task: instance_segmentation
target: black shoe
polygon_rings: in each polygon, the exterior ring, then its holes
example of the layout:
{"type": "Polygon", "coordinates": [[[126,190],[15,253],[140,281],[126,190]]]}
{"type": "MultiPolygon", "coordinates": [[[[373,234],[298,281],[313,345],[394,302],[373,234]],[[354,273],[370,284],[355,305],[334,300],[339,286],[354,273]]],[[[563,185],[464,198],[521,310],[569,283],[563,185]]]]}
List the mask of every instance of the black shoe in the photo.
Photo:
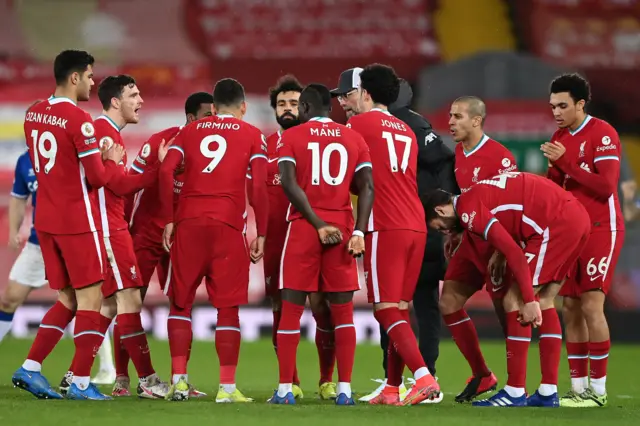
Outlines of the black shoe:
{"type": "Polygon", "coordinates": [[[68,371],[62,379],[59,386],[59,392],[62,396],[66,396],[67,392],[69,389],[72,383],[73,377],[73,373],[68,371]]]}
{"type": "Polygon", "coordinates": [[[489,376],[479,377],[474,376],[469,379],[465,388],[462,392],[455,397],[455,401],[459,403],[469,402],[471,401],[480,395],[497,389],[498,381],[495,375],[492,372],[489,376]]]}

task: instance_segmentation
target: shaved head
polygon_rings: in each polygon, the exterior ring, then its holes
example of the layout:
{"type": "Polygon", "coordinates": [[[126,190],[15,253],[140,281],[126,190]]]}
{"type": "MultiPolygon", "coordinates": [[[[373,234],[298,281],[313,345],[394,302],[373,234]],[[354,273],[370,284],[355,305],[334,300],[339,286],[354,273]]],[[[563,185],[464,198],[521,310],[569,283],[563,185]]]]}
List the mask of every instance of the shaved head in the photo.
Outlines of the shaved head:
{"type": "Polygon", "coordinates": [[[483,126],[486,116],[486,106],[484,102],[478,97],[474,96],[464,96],[457,98],[454,102],[454,104],[465,104],[467,107],[467,113],[470,118],[477,117],[481,117],[481,123],[483,126]]]}

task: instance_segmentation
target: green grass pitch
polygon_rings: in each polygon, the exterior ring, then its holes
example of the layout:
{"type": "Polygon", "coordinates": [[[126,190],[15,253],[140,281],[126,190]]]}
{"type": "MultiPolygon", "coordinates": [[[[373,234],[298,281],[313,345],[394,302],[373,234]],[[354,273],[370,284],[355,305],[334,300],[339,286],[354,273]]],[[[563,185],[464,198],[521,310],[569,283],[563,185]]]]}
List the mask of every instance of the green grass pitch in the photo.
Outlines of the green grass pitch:
{"type": "MultiPolygon", "coordinates": [[[[135,397],[104,402],[48,401],[36,399],[12,386],[11,375],[24,359],[31,341],[9,339],[0,346],[0,426],[78,425],[89,426],[114,425],[156,426],[167,425],[185,426],[198,425],[301,425],[378,425],[391,426],[416,422],[420,424],[474,426],[479,425],[516,426],[572,423],[578,425],[640,425],[640,377],[637,363],[640,350],[637,346],[614,345],[610,358],[608,382],[609,406],[601,409],[476,408],[452,402],[454,395],[462,389],[469,374],[465,361],[451,342],[443,341],[437,375],[446,397],[441,404],[410,407],[374,407],[362,404],[352,407],[336,407],[330,402],[317,400],[317,356],[314,344],[302,342],[298,355],[298,365],[305,397],[297,406],[272,406],[264,403],[277,385],[278,377],[276,360],[270,341],[243,343],[237,377],[239,388],[248,396],[255,397],[256,403],[241,405],[214,404],[218,376],[217,358],[212,342],[196,342],[193,346],[189,380],[210,395],[206,398],[179,403],[141,400],[135,397]]],[[[357,348],[352,390],[359,394],[366,394],[375,387],[370,378],[381,376],[380,349],[374,345],[362,345],[357,348]]],[[[73,352],[73,342],[65,338],[45,363],[44,373],[52,383],[57,384],[67,368],[73,352]]],[[[486,341],[483,345],[487,360],[503,385],[506,373],[503,343],[486,341]]],[[[170,362],[167,342],[151,341],[151,348],[155,366],[162,378],[169,379],[170,362]]],[[[529,392],[534,392],[539,376],[537,346],[533,344],[529,357],[529,392]]],[[[569,382],[567,364],[563,357],[560,375],[561,392],[566,391],[569,382]]]]}

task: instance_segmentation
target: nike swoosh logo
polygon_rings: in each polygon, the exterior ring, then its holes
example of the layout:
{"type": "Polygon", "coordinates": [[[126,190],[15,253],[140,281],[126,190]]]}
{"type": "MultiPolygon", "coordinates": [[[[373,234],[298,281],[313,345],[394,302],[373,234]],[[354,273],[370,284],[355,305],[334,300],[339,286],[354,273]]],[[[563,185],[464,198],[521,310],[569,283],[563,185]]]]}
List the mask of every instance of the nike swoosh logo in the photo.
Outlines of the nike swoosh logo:
{"type": "Polygon", "coordinates": [[[454,171],[454,173],[457,172],[458,168],[455,168],[454,171]]]}
{"type": "Polygon", "coordinates": [[[280,157],[276,157],[278,158],[268,159],[268,163],[271,163],[278,160],[279,158],[280,157]]]}
{"type": "Polygon", "coordinates": [[[496,292],[502,289],[504,287],[502,286],[498,287],[493,287],[492,290],[494,292],[496,292]]]}

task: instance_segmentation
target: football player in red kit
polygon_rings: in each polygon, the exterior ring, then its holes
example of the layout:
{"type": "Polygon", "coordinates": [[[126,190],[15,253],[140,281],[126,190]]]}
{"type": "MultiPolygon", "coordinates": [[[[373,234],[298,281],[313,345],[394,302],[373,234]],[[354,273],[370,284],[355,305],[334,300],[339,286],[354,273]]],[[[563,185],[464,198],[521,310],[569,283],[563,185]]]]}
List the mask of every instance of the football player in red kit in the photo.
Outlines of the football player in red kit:
{"type": "Polygon", "coordinates": [[[191,344],[191,310],[197,289],[204,278],[210,301],[217,311],[215,343],[220,365],[220,384],[216,399],[218,403],[251,402],[236,387],[235,378],[241,340],[239,318],[239,306],[248,303],[249,269],[250,261],[257,262],[263,255],[268,216],[268,195],[266,185],[266,168],[267,162],[265,138],[258,129],[242,120],[246,112],[245,92],[241,84],[235,80],[227,78],[217,82],[213,92],[213,103],[217,115],[193,122],[182,129],[171,146],[160,172],[160,197],[163,220],[167,223],[163,237],[163,244],[171,253],[171,276],[165,288],[171,302],[168,328],[173,376],[173,385],[167,398],[173,400],[188,399],[187,366],[191,344]],[[254,209],[258,236],[251,244],[251,254],[248,249],[244,233],[246,200],[246,172],[250,167],[253,177],[249,200],[254,209]],[[177,168],[184,163],[183,183],[176,212],[173,211],[174,175],[177,168]]]}
{"type": "Polygon", "coordinates": [[[360,84],[356,114],[351,117],[347,125],[362,135],[370,150],[376,194],[365,237],[366,249],[364,266],[369,302],[373,304],[375,317],[389,335],[387,371],[388,381],[383,391],[368,403],[373,404],[400,405],[399,389],[406,364],[414,375],[416,384],[402,401],[402,405],[412,405],[417,404],[440,392],[438,384],[430,373],[422,357],[410,323],[409,304],[413,299],[425,249],[427,234],[424,212],[418,195],[416,175],[417,163],[417,143],[415,134],[406,124],[389,113],[388,108],[398,97],[400,82],[393,69],[385,65],[373,64],[364,68],[360,74],[360,84]]]}
{"type": "Polygon", "coordinates": [[[124,148],[115,145],[103,151],[104,165],[101,157],[93,121],[88,113],[77,106],[78,102],[88,101],[93,83],[93,57],[85,51],[67,50],[60,53],[54,60],[55,92],[48,100],[34,104],[26,113],[24,129],[29,152],[38,183],[38,206],[36,210],[35,226],[41,246],[47,280],[51,288],[58,291],[58,300],[45,315],[24,364],[13,374],[12,383],[39,398],[63,398],[53,390],[41,372],[42,363],[57,344],[71,320],[76,319],[74,332],[75,354],[73,362],[76,375],[66,396],[71,399],[88,400],[106,400],[111,398],[102,394],[90,381],[91,366],[111,320],[99,314],[102,299],[101,288],[104,279],[106,258],[100,236],[96,192],[118,173],[118,164],[123,160],[124,148]]]}
{"type": "Polygon", "coordinates": [[[577,268],[560,292],[563,297],[563,318],[565,322],[566,344],[571,374],[572,389],[561,401],[561,406],[578,407],[601,407],[607,404],[606,380],[608,357],[611,344],[608,325],[604,311],[604,303],[612,282],[615,268],[624,239],[624,222],[618,197],[621,148],[618,132],[607,122],[588,115],[585,109],[590,99],[590,84],[578,74],[566,74],[555,79],[550,86],[550,105],[559,128],[541,149],[549,161],[548,177],[574,195],[586,207],[591,219],[591,233],[588,244],[578,260],[577,268]]]}
{"type": "MultiPolygon", "coordinates": [[[[290,204],[281,187],[278,166],[278,146],[283,132],[299,124],[298,105],[300,94],[303,88],[295,77],[287,75],[280,79],[270,91],[271,107],[275,110],[276,120],[280,126],[279,130],[266,138],[268,159],[267,178],[267,185],[269,193],[269,232],[265,241],[264,268],[266,294],[271,298],[273,313],[272,341],[277,353],[277,333],[281,312],[281,305],[279,283],[280,262],[288,225],[287,220],[287,212],[290,204]]],[[[316,324],[315,341],[318,353],[320,370],[319,395],[321,399],[334,399],[336,395],[336,384],[332,381],[335,362],[334,332],[329,309],[326,299],[321,293],[313,293],[309,295],[310,305],[316,324]]],[[[296,367],[294,371],[292,391],[296,399],[303,396],[296,367]]]]}
{"type": "Polygon", "coordinates": [[[282,137],[278,160],[282,186],[291,204],[288,214],[289,227],[286,236],[281,263],[280,280],[282,303],[282,315],[277,334],[280,383],[270,402],[276,404],[295,404],[291,379],[295,368],[297,348],[300,340],[300,321],[308,293],[323,292],[329,300],[334,329],[339,381],[337,387],[336,405],[354,405],[350,384],[354,360],[356,339],[353,321],[353,292],[360,288],[356,261],[352,256],[361,256],[364,251],[364,235],[373,200],[373,186],[369,153],[365,141],[354,131],[327,118],[331,109],[331,95],[327,87],[312,83],[304,89],[300,96],[299,117],[302,124],[286,131],[282,137]],[[349,189],[354,188],[359,194],[357,223],[355,229],[349,189]]]}
{"type": "MultiPolygon", "coordinates": [[[[140,278],[143,286],[141,290],[143,299],[146,293],[150,281],[155,270],[162,290],[163,290],[168,277],[169,255],[164,249],[162,243],[162,237],[165,225],[159,213],[159,198],[158,187],[157,183],[140,191],[134,197],[130,197],[125,211],[133,241],[133,245],[137,260],[140,278]]],[[[174,138],[183,126],[174,126],[152,135],[149,139],[141,148],[128,172],[135,175],[152,172],[158,165],[161,152],[161,146],[174,138]]],[[[114,329],[115,366],[117,378],[112,392],[113,396],[129,396],[129,378],[128,373],[129,355],[120,340],[121,332],[120,328],[116,322],[114,329]]],[[[189,96],[185,103],[186,124],[212,115],[213,96],[209,93],[203,92],[196,92],[189,96]]],[[[177,173],[174,177],[174,210],[182,184],[181,174],[177,173]]],[[[191,398],[203,397],[207,395],[189,385],[191,398]]]]}
{"type": "Polygon", "coordinates": [[[498,258],[494,257],[489,265],[490,273],[497,275],[504,273],[505,261],[509,264],[518,285],[511,285],[503,300],[507,323],[506,347],[508,379],[505,387],[489,399],[472,402],[475,407],[520,407],[524,406],[559,407],[557,383],[561,349],[561,331],[559,319],[554,306],[554,299],[588,241],[590,230],[589,214],[576,198],[544,177],[526,173],[509,172],[480,182],[458,197],[442,191],[435,191],[425,196],[424,200],[428,223],[432,228],[447,232],[464,229],[483,238],[502,255],[498,258]],[[540,328],[540,359],[542,379],[538,390],[528,398],[525,390],[528,352],[532,331],[530,325],[540,328]]]}
{"type": "MultiPolygon", "coordinates": [[[[505,331],[504,311],[502,305],[502,299],[508,287],[508,273],[501,277],[493,278],[487,272],[487,265],[494,251],[491,245],[472,233],[464,232],[460,234],[449,235],[444,247],[451,257],[444,278],[444,283],[439,305],[444,320],[456,344],[471,368],[472,375],[463,391],[454,398],[458,402],[468,402],[480,395],[496,388],[498,380],[488,367],[482,353],[474,324],[464,309],[467,300],[485,285],[492,299],[503,329],[505,331]]],[[[483,127],[487,112],[484,102],[477,97],[467,96],[456,99],[451,106],[449,124],[453,138],[457,143],[455,149],[455,169],[456,181],[463,194],[480,181],[502,173],[517,170],[515,159],[506,147],[484,134],[483,127]]]]}

